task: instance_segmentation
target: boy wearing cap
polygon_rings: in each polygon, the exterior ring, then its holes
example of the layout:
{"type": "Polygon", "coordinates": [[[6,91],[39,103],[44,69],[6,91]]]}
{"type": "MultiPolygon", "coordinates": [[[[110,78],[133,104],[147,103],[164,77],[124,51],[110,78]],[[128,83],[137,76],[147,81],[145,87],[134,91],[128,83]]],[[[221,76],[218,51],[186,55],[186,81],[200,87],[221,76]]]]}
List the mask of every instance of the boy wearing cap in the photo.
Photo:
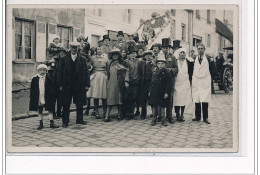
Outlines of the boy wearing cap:
{"type": "Polygon", "coordinates": [[[129,53],[129,57],[125,62],[126,66],[124,67],[128,67],[129,71],[129,86],[127,90],[127,101],[126,108],[127,106],[126,115],[126,119],[129,120],[132,118],[136,119],[134,115],[135,103],[136,105],[137,100],[137,96],[138,78],[138,61],[136,57],[137,55],[137,48],[134,46],[130,46],[128,49],[129,53]]]}
{"type": "Polygon", "coordinates": [[[148,102],[152,107],[153,115],[153,119],[151,123],[151,127],[155,125],[157,120],[157,115],[159,118],[162,117],[162,124],[163,126],[167,126],[166,120],[165,119],[165,115],[161,116],[162,111],[171,101],[171,96],[170,96],[172,89],[172,83],[171,78],[172,80],[171,73],[166,68],[166,61],[164,55],[165,54],[159,53],[158,58],[156,61],[157,67],[156,71],[153,73],[151,83],[149,90],[149,102],[148,102]]]}
{"type": "Polygon", "coordinates": [[[86,92],[90,86],[90,78],[89,71],[87,67],[86,60],[78,54],[79,43],[75,42],[70,43],[71,51],[67,53],[65,57],[61,59],[60,68],[58,71],[57,85],[61,91],[61,98],[63,105],[63,110],[64,114],[62,120],[63,124],[61,125],[65,128],[67,128],[69,123],[70,109],[71,102],[73,97],[73,101],[76,105],[76,124],[85,124],[88,122],[83,121],[83,107],[86,103],[86,92]]]}
{"type": "Polygon", "coordinates": [[[37,74],[32,78],[30,92],[30,97],[29,110],[32,111],[38,111],[38,115],[40,119],[40,124],[37,129],[40,130],[43,128],[43,118],[42,111],[43,113],[43,108],[48,111],[48,115],[50,122],[50,128],[57,128],[60,126],[55,125],[53,119],[53,110],[55,91],[53,86],[51,77],[48,76],[47,73],[48,72],[47,67],[45,64],[40,64],[37,68],[37,74]]]}
{"type": "Polygon", "coordinates": [[[143,60],[139,62],[138,67],[138,72],[139,90],[139,95],[140,93],[139,99],[142,110],[141,113],[141,119],[145,119],[147,115],[147,110],[148,92],[149,94],[148,89],[149,89],[152,77],[153,71],[152,54],[154,53],[150,50],[146,50],[148,51],[144,51],[143,58],[143,60]]]}

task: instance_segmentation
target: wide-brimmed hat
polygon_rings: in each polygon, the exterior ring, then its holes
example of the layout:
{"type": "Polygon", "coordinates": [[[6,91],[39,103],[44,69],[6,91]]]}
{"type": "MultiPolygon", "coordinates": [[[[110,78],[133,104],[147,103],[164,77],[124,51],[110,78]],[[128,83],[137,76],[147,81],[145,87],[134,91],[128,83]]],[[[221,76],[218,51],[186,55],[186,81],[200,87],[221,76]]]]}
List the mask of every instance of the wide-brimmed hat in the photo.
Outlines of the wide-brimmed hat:
{"type": "Polygon", "coordinates": [[[143,44],[140,44],[136,45],[137,50],[142,49],[145,51],[146,50],[146,46],[143,44]]]}
{"type": "Polygon", "coordinates": [[[103,42],[106,38],[107,39],[110,41],[110,39],[108,35],[103,35],[103,40],[102,40],[103,42]]]}
{"type": "Polygon", "coordinates": [[[132,45],[135,46],[136,46],[136,42],[134,40],[130,40],[126,42],[126,46],[127,48],[132,45]]]}
{"type": "Polygon", "coordinates": [[[174,39],[172,48],[175,49],[182,48],[182,46],[180,46],[180,40],[175,40],[174,39]]]}
{"type": "Polygon", "coordinates": [[[54,42],[55,39],[59,39],[60,41],[60,37],[57,35],[55,35],[53,39],[54,42]]]}
{"type": "Polygon", "coordinates": [[[80,45],[81,44],[75,41],[74,41],[70,43],[69,42],[70,47],[79,47],[80,45]]]}
{"type": "Polygon", "coordinates": [[[123,31],[118,31],[117,37],[120,35],[124,36],[124,35],[123,31]]]}
{"type": "Polygon", "coordinates": [[[162,62],[166,63],[165,54],[161,53],[159,53],[157,58],[156,63],[161,62],[162,62]]]}
{"type": "Polygon", "coordinates": [[[171,47],[170,42],[170,38],[163,38],[162,41],[162,46],[160,47],[171,47]]]}
{"type": "Polygon", "coordinates": [[[112,59],[113,54],[116,53],[120,56],[119,57],[120,59],[121,55],[120,49],[116,48],[113,48],[108,54],[108,58],[111,59],[112,59]]]}
{"type": "Polygon", "coordinates": [[[152,45],[150,49],[151,50],[153,50],[153,47],[158,47],[160,51],[161,49],[161,44],[160,43],[156,43],[152,45]]]}
{"type": "Polygon", "coordinates": [[[148,54],[152,55],[154,53],[150,50],[146,50],[145,52],[144,50],[143,56],[147,55],[148,54]]]}
{"type": "Polygon", "coordinates": [[[129,55],[130,54],[133,52],[138,52],[137,48],[135,47],[137,46],[129,46],[128,51],[129,55]]]}

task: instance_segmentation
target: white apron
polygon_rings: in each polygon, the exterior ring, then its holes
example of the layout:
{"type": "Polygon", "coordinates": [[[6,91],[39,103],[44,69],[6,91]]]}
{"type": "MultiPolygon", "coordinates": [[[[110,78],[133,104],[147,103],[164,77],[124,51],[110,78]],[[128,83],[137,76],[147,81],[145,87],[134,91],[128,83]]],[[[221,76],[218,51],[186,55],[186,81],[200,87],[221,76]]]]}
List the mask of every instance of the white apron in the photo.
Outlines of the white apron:
{"type": "Polygon", "coordinates": [[[180,59],[177,59],[178,67],[178,73],[175,80],[175,85],[174,89],[173,102],[174,106],[184,106],[188,105],[192,102],[191,93],[191,88],[190,84],[188,71],[188,67],[186,59],[184,61],[182,67],[179,60],[180,59]]]}
{"type": "Polygon", "coordinates": [[[209,64],[206,56],[204,54],[202,62],[200,65],[198,58],[199,60],[198,55],[195,59],[193,75],[192,80],[192,94],[193,102],[197,103],[201,102],[205,102],[209,103],[211,99],[211,77],[209,69],[209,64]]]}

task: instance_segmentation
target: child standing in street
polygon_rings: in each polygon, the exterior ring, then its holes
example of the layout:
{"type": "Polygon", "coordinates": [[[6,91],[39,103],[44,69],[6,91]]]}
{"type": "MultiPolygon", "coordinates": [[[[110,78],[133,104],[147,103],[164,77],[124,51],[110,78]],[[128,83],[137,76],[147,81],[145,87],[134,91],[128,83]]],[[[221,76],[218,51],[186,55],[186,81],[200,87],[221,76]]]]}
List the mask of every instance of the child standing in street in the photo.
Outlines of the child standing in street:
{"type": "Polygon", "coordinates": [[[43,128],[43,116],[42,111],[43,113],[43,108],[48,111],[48,115],[50,122],[50,128],[57,128],[60,126],[55,125],[53,119],[53,109],[55,94],[55,90],[54,90],[52,81],[50,76],[47,75],[47,66],[44,64],[40,64],[37,68],[37,72],[38,72],[32,79],[31,84],[30,95],[30,99],[29,110],[32,111],[38,111],[39,121],[40,119],[40,124],[37,129],[40,130],[43,128]]]}
{"type": "MultiPolygon", "coordinates": [[[[166,62],[164,54],[160,53],[159,52],[156,62],[157,67],[154,73],[153,73],[150,87],[149,92],[149,105],[152,105],[153,119],[150,126],[154,126],[156,124],[157,116],[161,118],[161,111],[166,109],[164,108],[170,103],[171,97],[170,99],[170,95],[172,88],[172,83],[171,78],[172,80],[171,73],[166,68],[166,62]]],[[[167,126],[166,119],[165,121],[165,116],[162,116],[162,124],[163,126],[167,126]]]]}

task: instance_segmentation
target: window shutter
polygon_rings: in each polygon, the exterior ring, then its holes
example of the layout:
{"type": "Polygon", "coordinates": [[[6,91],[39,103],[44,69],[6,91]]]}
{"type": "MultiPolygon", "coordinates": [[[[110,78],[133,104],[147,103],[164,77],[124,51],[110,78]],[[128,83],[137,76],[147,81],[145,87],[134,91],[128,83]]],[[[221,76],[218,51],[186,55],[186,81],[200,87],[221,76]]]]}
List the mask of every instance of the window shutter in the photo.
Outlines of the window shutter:
{"type": "Polygon", "coordinates": [[[42,62],[46,61],[46,23],[44,22],[36,22],[36,62],[42,62]]]}
{"type": "Polygon", "coordinates": [[[54,37],[57,35],[57,25],[58,24],[48,23],[48,44],[47,42],[48,45],[53,42],[54,37]]]}
{"type": "Polygon", "coordinates": [[[15,50],[16,46],[15,43],[16,45],[15,40],[15,19],[16,18],[12,17],[12,61],[14,61],[16,57],[16,51],[15,50]]]}
{"type": "Polygon", "coordinates": [[[73,27],[73,41],[78,41],[76,39],[79,37],[81,33],[81,29],[79,28],[73,27]]]}

